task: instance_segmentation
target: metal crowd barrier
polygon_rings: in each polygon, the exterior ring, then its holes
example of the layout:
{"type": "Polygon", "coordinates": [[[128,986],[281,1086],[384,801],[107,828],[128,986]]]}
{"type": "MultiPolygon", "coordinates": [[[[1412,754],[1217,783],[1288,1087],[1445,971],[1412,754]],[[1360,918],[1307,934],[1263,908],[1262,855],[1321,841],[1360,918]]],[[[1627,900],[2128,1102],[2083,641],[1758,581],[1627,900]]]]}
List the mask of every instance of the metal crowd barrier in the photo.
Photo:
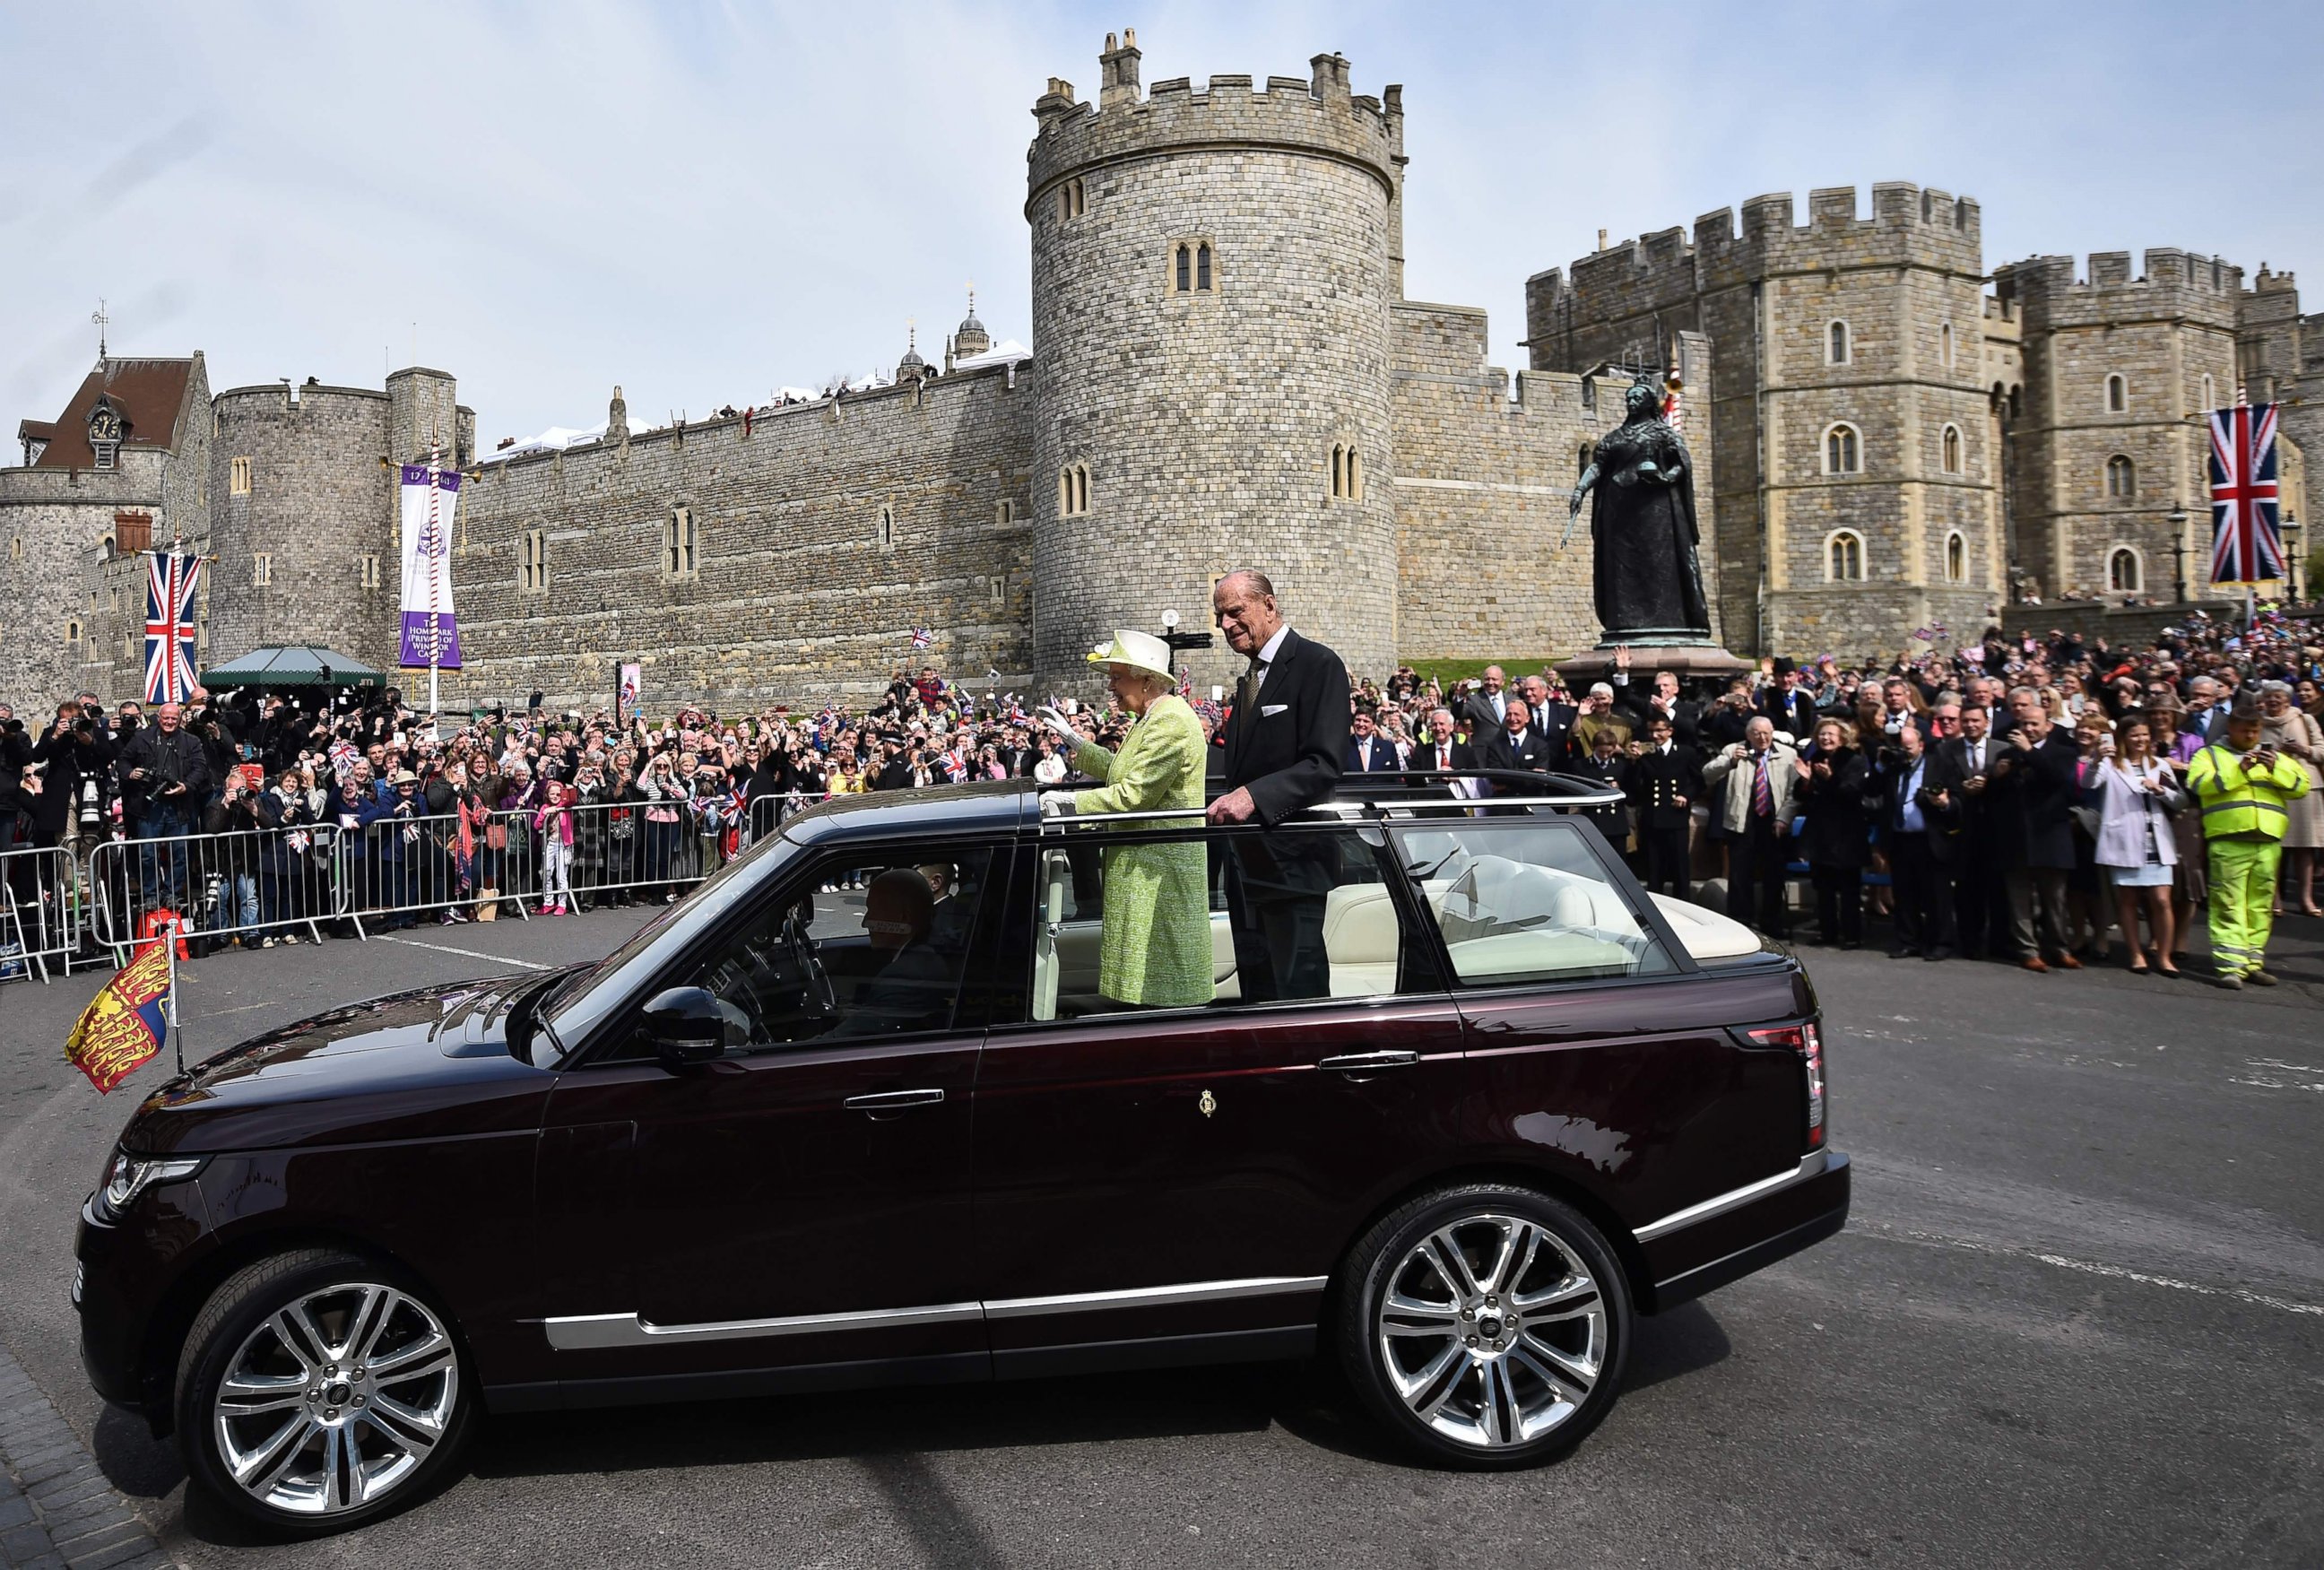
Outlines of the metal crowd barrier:
{"type": "Polygon", "coordinates": [[[86,928],[87,890],[69,848],[60,845],[50,847],[21,847],[0,852],[0,983],[29,979],[36,973],[44,984],[51,979],[50,965],[68,970],[86,928]]]}
{"type": "Polygon", "coordinates": [[[539,808],[494,810],[470,830],[468,853],[461,853],[457,815],[381,818],[367,826],[332,820],[281,827],[101,841],[82,859],[65,845],[0,852],[0,983],[108,957],[116,965],[171,919],[192,943],[293,934],[318,943],[327,932],[357,938],[450,911],[472,918],[492,904],[528,920],[551,900],[567,904],[677,891],[699,882],[809,799],[794,796],[761,798],[742,812],[725,802],[604,802],[571,805],[571,843],[560,833],[552,850],[539,808]],[[676,811],[675,822],[652,816],[658,808],[676,811]]]}

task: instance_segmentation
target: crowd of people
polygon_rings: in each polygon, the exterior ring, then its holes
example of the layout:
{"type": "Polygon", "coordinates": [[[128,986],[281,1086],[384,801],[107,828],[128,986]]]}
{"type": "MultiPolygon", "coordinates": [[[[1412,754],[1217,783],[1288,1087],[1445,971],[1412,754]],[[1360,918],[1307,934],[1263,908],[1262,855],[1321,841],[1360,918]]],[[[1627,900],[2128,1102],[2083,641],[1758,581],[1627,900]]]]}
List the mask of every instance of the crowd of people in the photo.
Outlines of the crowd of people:
{"type": "MultiPolygon", "coordinates": [[[[1615,786],[1625,800],[1590,812],[1649,888],[1686,895],[1721,877],[1728,913],[1780,938],[1792,936],[1790,886],[1805,879],[1816,942],[1854,947],[1885,917],[1891,952],[1934,960],[1985,956],[2038,971],[2075,968],[2118,946],[2129,969],[2174,976],[2188,964],[2191,915],[2206,907],[2215,980],[2265,985],[2269,924],[2279,907],[2317,917],[2316,864],[2324,845],[2324,625],[2271,611],[2246,629],[2197,616],[2135,651],[2033,631],[1877,661],[1763,660],[1756,670],[1692,685],[1618,653],[1607,679],[1570,690],[1553,668],[1443,683],[1404,665],[1382,679],[1351,677],[1345,771],[1435,770],[1455,792],[1507,793],[1509,773],[1565,772],[1615,786]]],[[[604,711],[489,710],[459,724],[415,713],[394,688],[327,695],[194,692],[187,704],[104,704],[88,692],[25,716],[0,703],[0,849],[148,842],[123,870],[124,906],[205,910],[230,943],[291,942],[331,919],[375,912],[387,926],[468,920],[522,893],[548,916],[600,902],[664,901],[788,813],[832,796],[1026,776],[1048,790],[1087,773],[1085,746],[1117,752],[1137,716],[1117,694],[1096,705],[1051,695],[1048,722],[1020,696],[961,683],[903,669],[868,707],[768,706],[751,715],[682,706],[658,722],[604,711]],[[171,842],[258,831],[259,855],[204,881],[171,842]]],[[[1232,695],[1181,690],[1220,783],[1232,695]]],[[[14,900],[50,898],[28,857],[6,863],[14,900]]]]}

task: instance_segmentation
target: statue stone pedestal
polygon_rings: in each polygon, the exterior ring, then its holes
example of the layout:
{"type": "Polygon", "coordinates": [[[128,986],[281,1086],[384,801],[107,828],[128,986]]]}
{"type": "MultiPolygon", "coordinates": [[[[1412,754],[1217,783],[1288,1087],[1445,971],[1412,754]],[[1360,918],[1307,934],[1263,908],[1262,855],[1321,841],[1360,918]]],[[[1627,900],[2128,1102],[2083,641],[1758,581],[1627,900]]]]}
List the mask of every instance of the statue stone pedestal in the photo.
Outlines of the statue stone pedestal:
{"type": "Polygon", "coordinates": [[[1656,671],[1670,670],[1683,683],[1699,679],[1719,679],[1753,670],[1754,663],[1708,640],[1676,640],[1643,633],[1638,639],[1608,637],[1595,648],[1555,664],[1554,668],[1571,688],[1609,677],[1616,668],[1616,646],[1627,646],[1630,653],[1630,672],[1633,682],[1647,681],[1656,671]]]}

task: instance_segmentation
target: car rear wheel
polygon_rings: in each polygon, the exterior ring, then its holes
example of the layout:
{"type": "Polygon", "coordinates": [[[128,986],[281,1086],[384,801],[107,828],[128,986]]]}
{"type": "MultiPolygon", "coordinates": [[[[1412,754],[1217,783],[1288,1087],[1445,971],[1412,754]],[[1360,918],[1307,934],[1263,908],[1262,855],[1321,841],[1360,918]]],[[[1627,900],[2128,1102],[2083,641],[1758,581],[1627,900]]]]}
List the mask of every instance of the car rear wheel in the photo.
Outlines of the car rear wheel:
{"type": "Polygon", "coordinates": [[[1534,1464],[1569,1451],[1600,1422],[1617,1397],[1632,1320],[1627,1284],[1610,1248],[1591,1222],[1556,1199],[1515,1186],[1477,1183],[1420,1196],[1379,1221],[1351,1253],[1339,1298],[1338,1346],[1349,1379],[1372,1413],[1406,1445],[1441,1464],[1473,1469],[1499,1469],[1534,1464]]]}
{"type": "Polygon", "coordinates": [[[231,1510],[288,1536],[316,1535],[351,1528],[419,1497],[447,1473],[467,1431],[475,1398],[449,1320],[415,1287],[377,1262],[334,1251],[300,1251],[254,1263],[222,1283],[191,1326],[180,1362],[176,1390],[177,1427],[190,1476],[231,1510]]]}

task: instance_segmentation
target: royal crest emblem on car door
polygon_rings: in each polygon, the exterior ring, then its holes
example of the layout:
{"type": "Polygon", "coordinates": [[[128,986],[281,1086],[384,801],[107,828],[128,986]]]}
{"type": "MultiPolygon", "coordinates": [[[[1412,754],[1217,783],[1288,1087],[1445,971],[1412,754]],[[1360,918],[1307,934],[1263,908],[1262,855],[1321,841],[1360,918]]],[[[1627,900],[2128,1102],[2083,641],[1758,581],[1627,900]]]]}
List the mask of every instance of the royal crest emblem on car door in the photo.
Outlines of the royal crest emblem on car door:
{"type": "Polygon", "coordinates": [[[1197,1108],[1205,1118],[1214,1115],[1218,1105],[1217,1100],[1211,1091],[1206,1088],[1201,1092],[1196,1104],[1197,1108]]]}

